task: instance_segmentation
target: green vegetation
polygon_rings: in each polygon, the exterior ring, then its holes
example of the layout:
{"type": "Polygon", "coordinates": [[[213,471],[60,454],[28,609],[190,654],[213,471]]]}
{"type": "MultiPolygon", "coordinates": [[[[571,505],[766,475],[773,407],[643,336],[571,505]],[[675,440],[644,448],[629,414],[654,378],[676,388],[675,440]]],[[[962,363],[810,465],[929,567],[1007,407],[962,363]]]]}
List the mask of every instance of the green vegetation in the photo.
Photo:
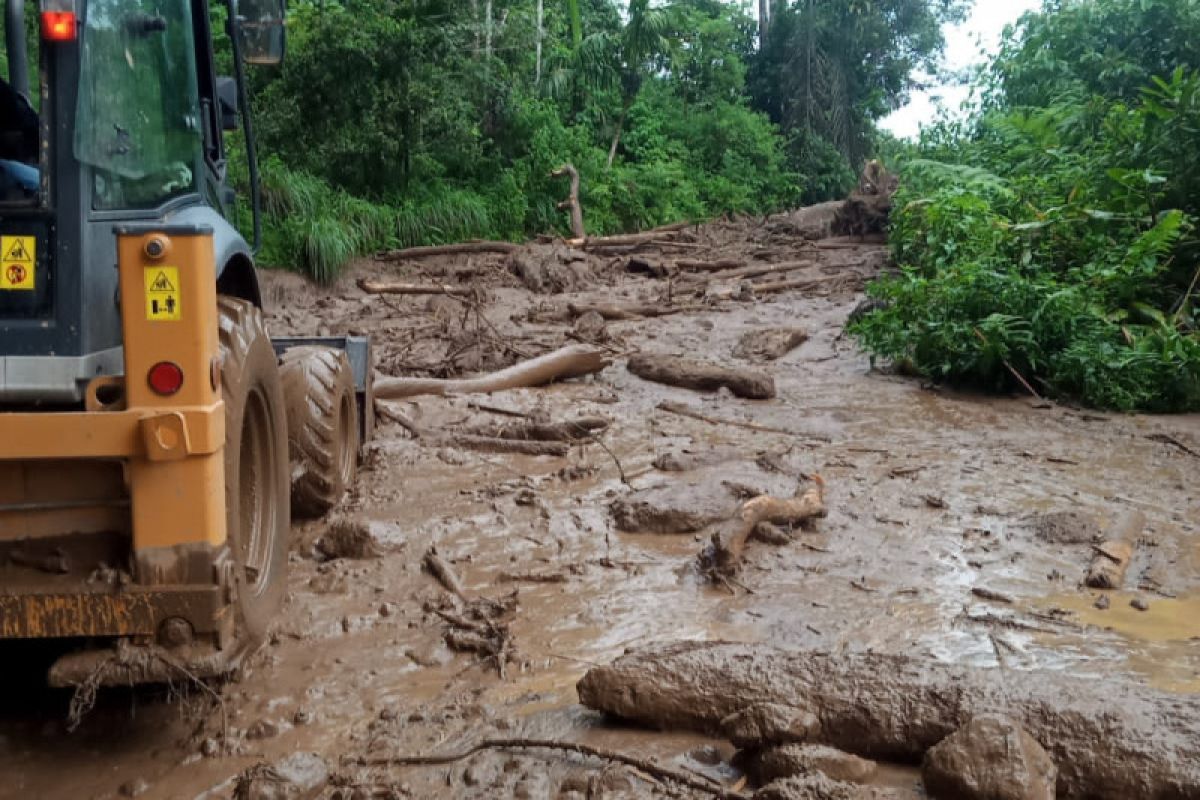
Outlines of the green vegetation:
{"type": "Polygon", "coordinates": [[[936,379],[991,390],[1020,390],[1024,380],[1041,392],[1109,409],[1171,411],[1200,410],[1200,339],[1195,301],[1200,251],[1194,222],[1200,209],[1200,85],[1195,43],[1200,40],[1200,5],[1190,0],[1048,0],[1042,12],[1025,16],[979,81],[980,111],[968,122],[942,124],[926,131],[906,165],[893,219],[892,248],[903,274],[876,283],[871,291],[889,305],[857,322],[855,330],[868,350],[936,379]]]}
{"type": "Polygon", "coordinates": [[[333,279],[349,257],[384,247],[445,242],[474,237],[520,239],[538,233],[566,231],[567,217],[555,207],[566,195],[566,183],[549,172],[570,161],[583,178],[582,202],[589,233],[600,235],[735,212],[760,213],[845,194],[872,142],[874,121],[902,102],[915,68],[929,65],[942,46],[940,22],[961,12],[965,0],[873,0],[863,3],[776,2],[764,47],[756,23],[742,3],[726,0],[300,0],[289,5],[289,55],[281,69],[255,74],[253,91],[268,214],[263,263],[296,267],[325,282],[333,279]]]}

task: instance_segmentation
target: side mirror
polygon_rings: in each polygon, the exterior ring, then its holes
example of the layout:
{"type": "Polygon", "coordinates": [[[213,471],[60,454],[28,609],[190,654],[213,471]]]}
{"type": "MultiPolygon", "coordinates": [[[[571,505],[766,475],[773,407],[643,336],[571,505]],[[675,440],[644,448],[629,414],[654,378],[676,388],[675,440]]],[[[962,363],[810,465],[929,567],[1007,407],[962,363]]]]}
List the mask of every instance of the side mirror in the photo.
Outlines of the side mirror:
{"type": "Polygon", "coordinates": [[[238,118],[238,99],[236,83],[232,77],[218,76],[215,86],[222,131],[235,131],[239,129],[238,118]]]}
{"type": "Polygon", "coordinates": [[[286,42],[285,23],[285,0],[241,0],[236,5],[236,26],[242,58],[247,64],[262,65],[279,65],[283,60],[286,42]]]}

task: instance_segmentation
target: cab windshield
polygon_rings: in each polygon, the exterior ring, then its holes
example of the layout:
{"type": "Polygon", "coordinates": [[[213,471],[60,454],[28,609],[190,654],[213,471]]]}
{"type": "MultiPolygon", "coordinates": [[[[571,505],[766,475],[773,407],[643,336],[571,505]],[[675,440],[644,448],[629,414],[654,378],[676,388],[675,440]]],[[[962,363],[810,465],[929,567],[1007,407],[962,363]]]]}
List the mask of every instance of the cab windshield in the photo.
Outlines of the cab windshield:
{"type": "Polygon", "coordinates": [[[176,196],[195,192],[203,152],[200,126],[197,75],[190,4],[188,0],[89,0],[82,30],[82,56],[77,106],[74,150],[77,160],[93,168],[93,207],[99,210],[155,207],[176,196]]]}

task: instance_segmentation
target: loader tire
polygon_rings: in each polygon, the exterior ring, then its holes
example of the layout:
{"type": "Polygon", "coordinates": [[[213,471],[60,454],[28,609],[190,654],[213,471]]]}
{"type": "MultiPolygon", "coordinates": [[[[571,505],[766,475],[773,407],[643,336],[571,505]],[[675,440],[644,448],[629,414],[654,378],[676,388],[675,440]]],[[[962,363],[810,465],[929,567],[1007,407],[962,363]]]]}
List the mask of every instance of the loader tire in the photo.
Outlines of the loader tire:
{"type": "Polygon", "coordinates": [[[338,349],[314,346],[300,346],[285,350],[281,360],[281,376],[287,407],[288,441],[291,482],[291,509],[295,517],[314,518],[322,516],[337,505],[354,482],[357,460],[359,426],[353,373],[346,354],[338,349]]]}
{"type": "Polygon", "coordinates": [[[241,644],[254,647],[261,643],[280,611],[285,594],[290,511],[288,495],[287,431],[284,398],[276,356],[266,331],[260,310],[248,301],[224,296],[218,298],[222,393],[226,408],[226,445],[225,449],[227,532],[233,564],[237,633],[241,644]]]}

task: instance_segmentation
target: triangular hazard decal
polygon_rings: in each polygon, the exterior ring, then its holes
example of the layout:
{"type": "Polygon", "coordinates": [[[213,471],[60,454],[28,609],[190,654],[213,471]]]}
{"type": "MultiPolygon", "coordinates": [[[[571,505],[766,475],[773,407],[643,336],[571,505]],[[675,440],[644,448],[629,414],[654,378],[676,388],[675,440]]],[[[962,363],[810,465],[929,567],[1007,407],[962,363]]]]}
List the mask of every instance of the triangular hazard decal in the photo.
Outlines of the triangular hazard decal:
{"type": "Polygon", "coordinates": [[[18,238],[5,254],[4,261],[29,262],[33,260],[27,251],[21,239],[18,238]]]}
{"type": "Polygon", "coordinates": [[[155,278],[148,291],[155,292],[174,292],[175,288],[168,277],[165,272],[160,271],[155,278]]]}

